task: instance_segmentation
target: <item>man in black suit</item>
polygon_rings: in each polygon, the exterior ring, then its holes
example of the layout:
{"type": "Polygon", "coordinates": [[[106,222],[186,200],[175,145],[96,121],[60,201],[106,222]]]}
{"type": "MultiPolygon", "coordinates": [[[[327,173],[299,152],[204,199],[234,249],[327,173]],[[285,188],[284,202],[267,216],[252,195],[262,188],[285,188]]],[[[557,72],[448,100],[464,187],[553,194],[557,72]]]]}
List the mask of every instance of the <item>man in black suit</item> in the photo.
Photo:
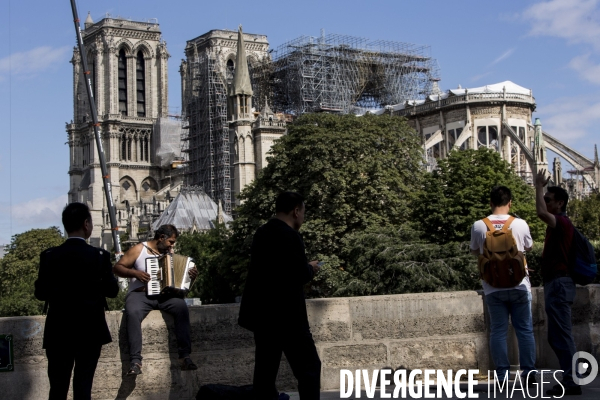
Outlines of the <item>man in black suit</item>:
{"type": "Polygon", "coordinates": [[[308,262],[302,237],[298,232],[304,221],[305,205],[301,194],[290,192],[284,192],[276,199],[276,216],[258,229],[254,236],[251,251],[251,260],[247,280],[240,307],[239,325],[253,332],[256,346],[253,386],[255,399],[264,400],[275,400],[279,397],[275,384],[282,353],[284,353],[298,382],[299,395],[302,400],[316,400],[320,398],[320,381],[321,363],[309,327],[303,286],[310,281],[319,269],[318,261],[308,262]]]}
{"type": "Polygon", "coordinates": [[[88,207],[81,203],[71,203],[64,208],[62,215],[62,220],[68,239],[60,246],[48,249],[41,253],[39,274],[35,284],[35,297],[48,303],[48,310],[45,327],[43,343],[48,362],[48,375],[50,383],[49,400],[63,400],[67,398],[71,376],[74,366],[73,392],[75,400],[84,400],[91,399],[91,388],[102,345],[112,341],[105,317],[106,297],[116,298],[119,290],[117,281],[112,272],[109,252],[89,245],[85,241],[90,237],[93,228],[91,215],[88,207]]]}

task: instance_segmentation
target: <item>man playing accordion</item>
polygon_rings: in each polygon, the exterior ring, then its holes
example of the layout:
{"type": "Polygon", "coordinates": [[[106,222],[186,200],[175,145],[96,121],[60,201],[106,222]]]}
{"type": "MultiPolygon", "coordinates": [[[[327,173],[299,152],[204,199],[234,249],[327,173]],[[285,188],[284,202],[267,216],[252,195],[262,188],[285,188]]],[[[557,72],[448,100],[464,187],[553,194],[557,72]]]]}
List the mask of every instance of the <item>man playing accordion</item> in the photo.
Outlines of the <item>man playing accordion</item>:
{"type": "MultiPolygon", "coordinates": [[[[154,239],[147,242],[140,243],[129,249],[113,268],[114,275],[129,278],[129,288],[125,303],[125,310],[127,317],[127,329],[130,351],[130,367],[126,375],[137,375],[141,373],[142,363],[142,337],[141,324],[143,320],[151,310],[160,310],[171,314],[174,318],[179,357],[182,370],[194,370],[198,368],[190,358],[191,346],[189,311],[180,291],[176,291],[152,295],[147,292],[148,283],[151,279],[151,275],[146,272],[147,259],[160,257],[172,252],[179,233],[174,225],[162,225],[155,233],[154,239]]],[[[189,277],[193,280],[199,275],[196,267],[189,269],[189,277]]]]}

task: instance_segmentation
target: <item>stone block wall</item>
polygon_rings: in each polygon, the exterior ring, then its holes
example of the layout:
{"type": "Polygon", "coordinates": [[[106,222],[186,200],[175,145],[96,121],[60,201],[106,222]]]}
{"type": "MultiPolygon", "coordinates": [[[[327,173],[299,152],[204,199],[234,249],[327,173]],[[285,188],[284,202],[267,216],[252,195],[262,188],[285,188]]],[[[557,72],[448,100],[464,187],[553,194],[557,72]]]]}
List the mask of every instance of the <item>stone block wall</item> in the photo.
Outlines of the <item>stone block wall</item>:
{"type": "MultiPolygon", "coordinates": [[[[339,388],[340,369],[421,368],[444,369],[478,369],[483,373],[492,368],[488,347],[487,318],[483,296],[474,291],[308,300],[307,305],[312,332],[322,361],[322,390],[339,388]]],[[[111,312],[106,315],[114,342],[103,348],[94,383],[93,399],[194,399],[200,385],[211,383],[242,385],[252,383],[254,352],[253,334],[237,326],[238,304],[190,307],[192,330],[193,358],[200,368],[196,371],[179,371],[172,317],[157,311],[151,312],[143,323],[143,374],[136,377],[123,377],[129,364],[124,315],[120,312],[111,312]]],[[[44,317],[0,318],[0,333],[14,334],[15,371],[0,374],[0,398],[34,400],[47,398],[49,386],[46,374],[47,361],[41,348],[44,317]]],[[[600,359],[600,284],[578,288],[573,311],[574,333],[578,349],[590,352],[600,359]]],[[[533,292],[532,308],[536,338],[538,368],[558,368],[557,361],[546,340],[543,290],[537,287],[533,292]]],[[[282,391],[296,389],[296,382],[285,359],[281,364],[277,387],[282,391]]],[[[513,333],[509,346],[513,363],[518,364],[517,348],[513,333]]]]}

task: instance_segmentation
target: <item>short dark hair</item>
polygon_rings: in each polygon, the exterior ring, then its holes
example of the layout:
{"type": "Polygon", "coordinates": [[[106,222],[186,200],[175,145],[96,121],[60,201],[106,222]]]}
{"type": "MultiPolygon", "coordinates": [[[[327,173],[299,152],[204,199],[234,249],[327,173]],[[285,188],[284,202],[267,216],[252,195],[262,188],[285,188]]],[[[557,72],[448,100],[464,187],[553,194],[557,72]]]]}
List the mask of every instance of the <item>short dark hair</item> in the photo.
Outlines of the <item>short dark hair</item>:
{"type": "Polygon", "coordinates": [[[512,199],[512,195],[511,191],[508,187],[504,186],[496,186],[491,189],[490,195],[490,200],[492,204],[496,207],[506,206],[512,199]]]}
{"type": "Polygon", "coordinates": [[[91,214],[88,206],[82,203],[74,202],[69,204],[63,209],[62,216],[62,222],[66,232],[69,233],[74,232],[80,229],[84,226],[85,221],[91,220],[91,214]]]}
{"type": "Polygon", "coordinates": [[[567,191],[563,188],[558,186],[551,186],[547,188],[547,192],[553,193],[554,197],[554,201],[564,201],[563,205],[561,209],[562,212],[566,212],[567,205],[569,200],[569,196],[567,191]]]}
{"type": "Polygon", "coordinates": [[[276,213],[281,212],[287,214],[294,210],[297,207],[301,207],[304,202],[303,196],[298,193],[294,192],[284,192],[279,194],[276,200],[276,213]]]}
{"type": "Polygon", "coordinates": [[[174,235],[177,237],[179,236],[179,233],[177,229],[174,225],[166,224],[165,225],[161,225],[155,232],[154,236],[154,240],[156,240],[160,239],[163,235],[167,238],[169,238],[174,235]]]}

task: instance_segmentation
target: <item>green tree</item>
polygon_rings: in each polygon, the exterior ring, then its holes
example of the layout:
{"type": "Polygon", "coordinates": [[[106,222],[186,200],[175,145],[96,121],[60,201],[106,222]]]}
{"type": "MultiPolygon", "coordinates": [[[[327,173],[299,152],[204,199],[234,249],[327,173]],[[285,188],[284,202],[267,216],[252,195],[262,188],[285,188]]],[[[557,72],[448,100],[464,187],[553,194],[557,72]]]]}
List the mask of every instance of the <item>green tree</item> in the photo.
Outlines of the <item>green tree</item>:
{"type": "Polygon", "coordinates": [[[575,199],[569,200],[568,207],[568,214],[576,227],[590,240],[600,240],[600,193],[595,193],[581,200],[575,199]]]}
{"type": "Polygon", "coordinates": [[[398,228],[387,228],[353,233],[345,237],[339,258],[327,259],[325,267],[320,272],[311,286],[311,294],[316,297],[357,296],[479,289],[480,283],[475,258],[469,255],[468,244],[450,243],[443,245],[425,242],[419,239],[419,234],[405,226],[398,228]]]}
{"type": "Polygon", "coordinates": [[[534,191],[514,172],[509,164],[501,159],[499,153],[484,148],[476,150],[452,151],[446,159],[439,160],[437,169],[426,175],[423,188],[424,195],[415,203],[413,219],[424,233],[423,238],[431,242],[438,243],[461,242],[469,240],[471,227],[474,222],[490,214],[489,193],[495,185],[504,185],[511,189],[513,196],[511,212],[526,220],[534,240],[542,240],[544,236],[545,226],[536,215],[534,191]]]}
{"type": "Polygon", "coordinates": [[[405,222],[422,176],[422,152],[419,139],[403,118],[368,115],[363,116],[322,114],[304,114],[288,127],[288,133],[273,146],[268,165],[259,176],[240,196],[244,203],[236,209],[237,219],[233,229],[246,248],[249,244],[248,239],[258,227],[274,214],[274,200],[281,191],[297,191],[305,196],[307,205],[306,222],[302,229],[309,254],[333,254],[339,250],[341,241],[345,235],[372,226],[398,225],[405,222]]]}
{"type": "Polygon", "coordinates": [[[283,191],[297,191],[306,198],[306,221],[301,230],[310,258],[336,255],[340,251],[342,238],[353,232],[359,232],[368,228],[400,225],[408,219],[412,202],[416,198],[422,175],[422,150],[420,140],[403,118],[368,115],[357,117],[353,115],[305,114],[288,126],[288,133],[274,144],[268,162],[255,181],[240,194],[241,204],[237,209],[230,240],[226,244],[223,261],[230,272],[232,293],[242,293],[249,260],[249,250],[255,230],[274,215],[276,196],[283,191]]]}
{"type": "Polygon", "coordinates": [[[0,262],[0,317],[13,316],[38,315],[42,312],[44,303],[34,298],[34,283],[37,278],[39,266],[39,257],[41,252],[49,248],[62,244],[64,240],[58,227],[52,227],[47,229],[35,229],[13,236],[7,253],[0,262]]]}
{"type": "Polygon", "coordinates": [[[224,256],[223,252],[229,238],[230,232],[224,224],[216,224],[215,228],[206,232],[182,233],[178,238],[176,246],[176,253],[193,258],[198,270],[199,274],[194,284],[188,297],[198,297],[205,304],[233,302],[235,296],[229,283],[231,279],[238,280],[231,276],[231,271],[224,268],[224,256]]]}

